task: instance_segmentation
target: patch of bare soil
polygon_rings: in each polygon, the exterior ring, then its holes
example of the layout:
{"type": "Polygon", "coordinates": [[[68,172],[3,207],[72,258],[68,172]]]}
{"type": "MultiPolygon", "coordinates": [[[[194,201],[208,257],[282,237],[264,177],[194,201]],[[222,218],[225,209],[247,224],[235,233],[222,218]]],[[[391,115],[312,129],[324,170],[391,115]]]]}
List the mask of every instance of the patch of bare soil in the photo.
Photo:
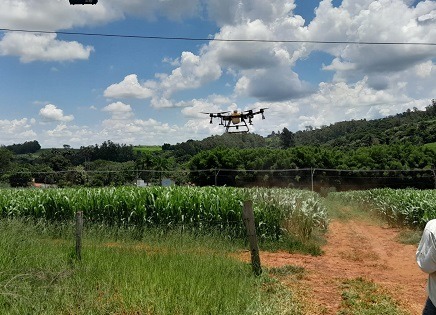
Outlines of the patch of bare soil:
{"type": "MultiPolygon", "coordinates": [[[[323,248],[324,254],[318,257],[282,252],[271,253],[266,251],[260,253],[262,267],[279,267],[287,265],[302,266],[306,271],[305,275],[297,284],[299,288],[304,288],[303,299],[314,307],[309,314],[337,314],[341,303],[341,285],[345,279],[354,279],[360,277],[369,280],[386,289],[401,308],[413,315],[421,314],[426,297],[426,285],[427,275],[420,270],[415,261],[416,246],[400,244],[396,239],[400,230],[392,228],[377,226],[366,222],[349,220],[351,221],[331,221],[327,235],[327,243],[323,248]]],[[[284,284],[295,287],[295,281],[284,278],[284,284]]],[[[249,261],[249,252],[244,253],[243,259],[249,261]]]]}

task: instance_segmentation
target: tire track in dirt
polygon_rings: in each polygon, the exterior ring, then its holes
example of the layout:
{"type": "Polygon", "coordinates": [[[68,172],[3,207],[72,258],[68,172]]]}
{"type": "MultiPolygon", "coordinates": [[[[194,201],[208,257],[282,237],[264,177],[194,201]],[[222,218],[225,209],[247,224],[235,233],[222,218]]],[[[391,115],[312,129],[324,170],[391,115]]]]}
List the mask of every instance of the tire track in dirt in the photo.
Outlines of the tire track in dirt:
{"type": "MultiPolygon", "coordinates": [[[[282,252],[260,252],[262,266],[275,267],[290,265],[303,267],[306,271],[305,276],[296,284],[294,280],[282,278],[283,283],[292,287],[296,285],[304,290],[305,294],[304,299],[314,306],[310,314],[337,314],[341,304],[341,285],[345,279],[354,279],[360,277],[370,280],[388,290],[389,294],[399,303],[400,307],[413,315],[420,315],[426,298],[425,288],[427,277],[417,266],[415,260],[416,246],[400,244],[396,240],[399,229],[378,226],[362,221],[341,221],[335,220],[330,223],[327,235],[327,243],[323,248],[324,254],[318,257],[282,252]]],[[[249,253],[244,253],[243,259],[249,261],[249,253]]]]}

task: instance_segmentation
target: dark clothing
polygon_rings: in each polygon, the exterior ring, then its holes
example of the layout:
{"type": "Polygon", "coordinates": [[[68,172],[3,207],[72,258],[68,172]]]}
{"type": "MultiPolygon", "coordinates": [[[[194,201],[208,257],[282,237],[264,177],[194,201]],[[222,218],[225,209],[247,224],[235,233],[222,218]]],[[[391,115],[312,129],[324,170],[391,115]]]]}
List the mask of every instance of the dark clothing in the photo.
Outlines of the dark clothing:
{"type": "Polygon", "coordinates": [[[436,308],[433,304],[429,298],[428,297],[422,314],[423,315],[436,315],[436,308]]]}

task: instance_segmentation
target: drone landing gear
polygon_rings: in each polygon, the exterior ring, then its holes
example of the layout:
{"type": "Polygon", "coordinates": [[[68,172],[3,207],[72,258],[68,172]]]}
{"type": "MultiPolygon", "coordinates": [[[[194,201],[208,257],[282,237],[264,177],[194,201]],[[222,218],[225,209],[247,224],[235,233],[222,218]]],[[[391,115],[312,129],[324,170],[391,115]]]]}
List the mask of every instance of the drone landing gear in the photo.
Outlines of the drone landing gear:
{"type": "Polygon", "coordinates": [[[228,133],[247,133],[249,132],[249,128],[245,120],[242,120],[239,124],[231,125],[230,122],[225,125],[227,134],[228,133]],[[240,129],[241,128],[243,129],[240,129]]]}

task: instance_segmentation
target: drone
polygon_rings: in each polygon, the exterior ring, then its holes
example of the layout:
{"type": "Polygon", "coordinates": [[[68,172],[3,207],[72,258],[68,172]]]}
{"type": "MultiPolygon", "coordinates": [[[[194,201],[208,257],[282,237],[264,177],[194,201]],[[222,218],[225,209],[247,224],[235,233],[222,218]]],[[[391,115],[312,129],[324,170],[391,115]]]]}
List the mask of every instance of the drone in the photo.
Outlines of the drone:
{"type": "Polygon", "coordinates": [[[220,125],[224,126],[227,133],[248,133],[249,129],[248,125],[252,125],[252,120],[256,114],[261,114],[262,119],[265,119],[264,112],[267,108],[262,108],[257,111],[252,110],[248,110],[239,112],[237,109],[232,112],[228,111],[224,112],[212,113],[202,113],[204,114],[208,114],[210,118],[210,124],[214,123],[213,122],[213,118],[220,118],[220,125]],[[248,124],[246,123],[248,119],[248,124]]]}
{"type": "Polygon", "coordinates": [[[79,4],[83,5],[86,4],[90,4],[94,5],[97,4],[98,0],[69,0],[70,5],[75,5],[79,4]]]}

